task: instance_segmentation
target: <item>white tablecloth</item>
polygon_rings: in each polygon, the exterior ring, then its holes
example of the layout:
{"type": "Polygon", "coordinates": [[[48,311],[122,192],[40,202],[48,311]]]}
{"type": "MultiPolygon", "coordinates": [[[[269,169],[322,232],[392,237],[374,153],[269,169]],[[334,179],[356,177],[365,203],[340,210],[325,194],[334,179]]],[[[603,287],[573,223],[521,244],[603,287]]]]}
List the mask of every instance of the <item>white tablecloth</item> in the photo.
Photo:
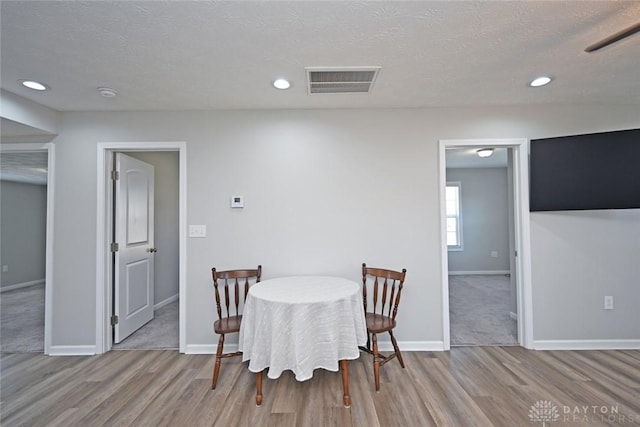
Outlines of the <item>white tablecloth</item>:
{"type": "Polygon", "coordinates": [[[259,372],[268,367],[268,377],[274,379],[279,377],[284,370],[292,370],[298,382],[311,378],[316,367],[338,372],[340,359],[357,359],[360,353],[357,346],[366,344],[366,326],[360,287],[358,283],[343,278],[318,276],[297,276],[266,280],[251,287],[244,307],[243,318],[239,335],[239,350],[243,352],[243,361],[249,360],[249,371],[259,372]]]}

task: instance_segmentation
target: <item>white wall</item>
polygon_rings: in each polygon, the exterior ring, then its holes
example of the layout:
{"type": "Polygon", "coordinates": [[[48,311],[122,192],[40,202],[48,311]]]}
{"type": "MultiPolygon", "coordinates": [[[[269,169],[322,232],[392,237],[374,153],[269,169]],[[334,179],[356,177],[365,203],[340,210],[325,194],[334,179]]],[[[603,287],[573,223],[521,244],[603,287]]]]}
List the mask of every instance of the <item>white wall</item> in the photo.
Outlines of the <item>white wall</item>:
{"type": "MultiPolygon", "coordinates": [[[[388,268],[408,268],[407,281],[397,329],[398,341],[421,343],[442,342],[438,164],[438,139],[533,137],[537,138],[640,127],[640,107],[555,107],[533,107],[366,110],[235,111],[189,112],[63,113],[56,144],[55,278],[52,346],[93,345],[95,340],[96,143],[101,142],[136,141],[188,141],[188,224],[207,224],[208,238],[187,240],[187,345],[213,344],[214,303],[210,278],[210,267],[233,268],[262,264],[265,278],[291,274],[332,274],[359,280],[361,262],[388,268]],[[229,196],[244,195],[246,208],[237,211],[229,208],[229,196]]],[[[588,307],[587,318],[577,331],[558,322],[569,311],[584,310],[582,304],[561,306],[535,307],[534,334],[537,340],[570,334],[593,338],[620,336],[621,324],[629,325],[637,320],[636,310],[616,309],[617,322],[604,325],[593,315],[600,307],[588,307]],[[551,335],[549,325],[556,327],[551,335]]],[[[539,303],[557,297],[557,291],[538,281],[549,270],[548,259],[560,259],[563,251],[539,236],[542,217],[534,214],[532,228],[534,243],[534,299],[539,303]]],[[[604,283],[588,279],[562,281],[562,292],[581,298],[586,285],[598,293],[609,292],[604,283]]],[[[602,271],[635,269],[638,256],[632,250],[630,255],[603,262],[602,271]]],[[[616,300],[638,300],[640,286],[624,283],[616,294],[616,300]]],[[[569,215],[554,223],[548,234],[553,236],[575,220],[569,215]]],[[[637,325],[623,327],[625,338],[640,338],[637,325]]],[[[616,235],[611,245],[632,248],[627,236],[616,235]]],[[[596,243],[602,237],[584,229],[583,239],[596,243]]],[[[568,271],[579,271],[583,266],[574,259],[564,265],[568,271]]]]}
{"type": "Polygon", "coordinates": [[[0,273],[0,285],[3,289],[9,286],[20,285],[40,281],[44,283],[45,275],[46,221],[47,187],[43,185],[38,185],[6,181],[2,180],[0,184],[0,229],[0,264],[8,266],[8,271],[0,273]]]}
{"type": "Polygon", "coordinates": [[[532,280],[535,286],[533,305],[536,322],[536,337],[540,340],[586,340],[595,338],[604,339],[640,339],[640,209],[532,213],[532,250],[535,262],[532,267],[532,280]],[[614,296],[614,310],[604,310],[604,295],[614,296]]]}
{"type": "Polygon", "coordinates": [[[482,272],[509,271],[509,219],[507,178],[507,167],[504,168],[453,168],[447,169],[447,181],[456,181],[461,183],[461,199],[463,250],[453,251],[448,251],[449,272],[482,272]],[[497,253],[496,257],[490,256],[493,251],[497,253]]]}

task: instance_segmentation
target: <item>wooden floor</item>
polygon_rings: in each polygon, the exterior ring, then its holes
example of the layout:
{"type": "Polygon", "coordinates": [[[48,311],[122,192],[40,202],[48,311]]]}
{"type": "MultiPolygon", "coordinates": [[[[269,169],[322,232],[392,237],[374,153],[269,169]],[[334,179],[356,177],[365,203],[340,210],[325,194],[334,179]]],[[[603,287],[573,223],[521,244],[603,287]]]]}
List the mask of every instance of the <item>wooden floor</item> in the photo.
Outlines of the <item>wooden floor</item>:
{"type": "Polygon", "coordinates": [[[288,371],[278,380],[264,379],[264,405],[255,406],[255,377],[238,358],[223,360],[217,391],[210,390],[213,357],[209,355],[182,355],[175,351],[114,351],[94,357],[48,357],[41,354],[1,354],[1,387],[1,426],[253,426],[319,426],[543,426],[561,426],[640,425],[640,351],[531,351],[516,347],[457,347],[448,352],[404,352],[405,370],[395,360],[381,368],[381,392],[375,393],[370,358],[365,354],[349,364],[351,409],[342,407],[342,386],[340,373],[317,370],[311,380],[300,383],[288,371]]]}

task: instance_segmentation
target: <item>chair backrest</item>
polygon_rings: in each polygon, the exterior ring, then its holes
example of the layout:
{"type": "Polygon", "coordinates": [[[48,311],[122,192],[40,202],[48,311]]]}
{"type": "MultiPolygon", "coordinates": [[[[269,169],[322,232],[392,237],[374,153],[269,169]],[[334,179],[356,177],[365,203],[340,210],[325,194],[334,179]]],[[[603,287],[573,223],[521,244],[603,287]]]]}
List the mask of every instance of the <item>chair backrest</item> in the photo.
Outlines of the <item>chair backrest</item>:
{"type": "Polygon", "coordinates": [[[363,290],[363,300],[365,313],[369,308],[371,313],[387,316],[395,319],[396,317],[406,273],[406,268],[401,271],[397,271],[379,268],[368,268],[364,262],[362,266],[363,290]],[[368,307],[367,296],[367,288],[369,285],[372,289],[372,294],[371,298],[372,306],[368,307]]]}
{"type": "Polygon", "coordinates": [[[219,319],[240,314],[239,309],[241,298],[240,288],[243,287],[242,298],[242,302],[244,302],[248,293],[249,287],[253,284],[260,282],[261,274],[261,265],[256,269],[217,271],[215,267],[211,269],[215,293],[217,314],[219,319]],[[221,297],[219,287],[222,287],[224,298],[224,312],[222,309],[221,297]]]}

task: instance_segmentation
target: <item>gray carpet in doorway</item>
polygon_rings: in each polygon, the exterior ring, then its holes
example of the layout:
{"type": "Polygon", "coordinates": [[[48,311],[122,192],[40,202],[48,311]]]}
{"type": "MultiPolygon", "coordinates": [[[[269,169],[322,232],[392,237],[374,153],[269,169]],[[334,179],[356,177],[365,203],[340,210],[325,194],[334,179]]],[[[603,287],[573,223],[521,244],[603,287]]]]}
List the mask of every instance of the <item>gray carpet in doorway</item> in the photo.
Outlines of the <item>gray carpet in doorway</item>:
{"type": "Polygon", "coordinates": [[[511,305],[511,292],[510,277],[502,275],[458,275],[449,277],[450,333],[450,342],[452,346],[473,345],[517,345],[517,322],[510,317],[511,305]]]}
{"type": "Polygon", "coordinates": [[[179,301],[176,300],[160,308],[154,312],[154,319],[128,337],[121,343],[113,345],[113,350],[152,349],[179,349],[179,301]]]}
{"type": "MultiPolygon", "coordinates": [[[[35,285],[29,287],[0,293],[0,352],[9,353],[44,352],[44,315],[45,285],[35,285]]],[[[178,314],[179,302],[175,301],[155,311],[153,320],[145,325],[121,343],[113,346],[114,349],[179,349],[179,319],[178,314]]]]}
{"type": "Polygon", "coordinates": [[[9,353],[44,352],[44,304],[45,288],[44,283],[0,293],[0,352],[9,353]]]}

